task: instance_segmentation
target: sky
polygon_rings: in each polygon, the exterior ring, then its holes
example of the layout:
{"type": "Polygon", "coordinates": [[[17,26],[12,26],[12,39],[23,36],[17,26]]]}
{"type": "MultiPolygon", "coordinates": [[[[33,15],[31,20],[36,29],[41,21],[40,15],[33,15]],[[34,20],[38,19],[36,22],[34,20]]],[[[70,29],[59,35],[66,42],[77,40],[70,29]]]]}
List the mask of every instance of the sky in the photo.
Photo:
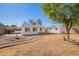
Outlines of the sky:
{"type": "Polygon", "coordinates": [[[56,25],[58,24],[55,24],[48,19],[48,18],[44,13],[41,7],[41,4],[36,3],[38,4],[34,3],[7,3],[1,4],[0,2],[0,22],[5,24],[6,25],[11,25],[16,24],[14,25],[18,24],[16,25],[21,26],[24,21],[28,22],[30,20],[28,19],[33,19],[34,21],[38,19],[38,18],[42,21],[43,25],[47,26],[51,26],[56,25]]]}

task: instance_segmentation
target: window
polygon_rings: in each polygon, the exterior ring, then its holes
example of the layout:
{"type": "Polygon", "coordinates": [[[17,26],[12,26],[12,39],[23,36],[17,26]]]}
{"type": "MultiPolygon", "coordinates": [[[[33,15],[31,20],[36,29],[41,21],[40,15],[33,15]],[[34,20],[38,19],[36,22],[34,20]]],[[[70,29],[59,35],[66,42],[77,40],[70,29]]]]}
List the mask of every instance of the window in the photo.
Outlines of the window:
{"type": "Polygon", "coordinates": [[[43,28],[40,28],[40,32],[42,29],[43,28]]]}
{"type": "Polygon", "coordinates": [[[33,28],[33,31],[37,31],[37,28],[33,28]]]}
{"type": "Polygon", "coordinates": [[[58,30],[57,27],[56,30],[58,30]]]}
{"type": "Polygon", "coordinates": [[[30,28],[25,28],[25,31],[28,32],[30,31],[30,28]]]}

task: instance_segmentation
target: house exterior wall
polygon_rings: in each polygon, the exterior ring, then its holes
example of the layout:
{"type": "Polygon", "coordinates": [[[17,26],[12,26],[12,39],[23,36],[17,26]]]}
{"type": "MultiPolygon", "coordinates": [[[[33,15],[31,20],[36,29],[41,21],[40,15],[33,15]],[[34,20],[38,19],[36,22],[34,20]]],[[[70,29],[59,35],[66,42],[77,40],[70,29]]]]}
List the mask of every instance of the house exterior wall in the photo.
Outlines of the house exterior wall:
{"type": "Polygon", "coordinates": [[[35,26],[29,25],[31,26],[26,26],[22,27],[22,33],[26,34],[31,33],[35,33],[33,32],[40,33],[64,33],[64,28],[62,31],[62,27],[47,27],[39,25],[33,25],[35,26]],[[26,33],[25,28],[30,28],[30,31],[27,31],[26,33]],[[35,31],[33,31],[33,28],[37,28],[37,30],[35,31]],[[41,27],[41,31],[40,29],[41,27]]]}
{"type": "Polygon", "coordinates": [[[60,29],[56,29],[52,28],[54,29],[50,29],[49,33],[60,33],[60,29]]]}
{"type": "Polygon", "coordinates": [[[27,26],[28,25],[22,27],[22,34],[34,34],[38,33],[45,32],[45,27],[40,25],[31,25],[27,26]],[[25,31],[25,28],[30,28],[30,30],[29,31],[25,31]]]}
{"type": "MultiPolygon", "coordinates": [[[[35,24],[37,25],[32,25],[28,24],[30,25],[26,25],[22,27],[22,33],[23,33],[27,32],[25,33],[31,32],[29,33],[37,32],[35,33],[41,32],[39,33],[43,32],[46,33],[44,32],[55,33],[61,33],[62,34],[67,33],[67,32],[64,26],[54,27],[47,27],[40,25],[35,24]],[[30,28],[30,31],[26,32],[25,29],[26,28],[30,28]],[[33,28],[37,28],[37,30],[35,31],[33,31],[33,28]],[[41,31],[40,29],[41,27],[41,31]],[[57,27],[57,31],[56,29],[57,27]]],[[[79,33],[79,29],[77,28],[71,28],[70,33],[75,34],[75,33],[79,33]]],[[[2,31],[1,30],[1,32],[2,32],[2,31]]]]}
{"type": "Polygon", "coordinates": [[[51,27],[53,26],[49,27],[46,27],[46,32],[51,33],[61,33],[61,27],[57,26],[59,27],[55,26],[51,27]]]}

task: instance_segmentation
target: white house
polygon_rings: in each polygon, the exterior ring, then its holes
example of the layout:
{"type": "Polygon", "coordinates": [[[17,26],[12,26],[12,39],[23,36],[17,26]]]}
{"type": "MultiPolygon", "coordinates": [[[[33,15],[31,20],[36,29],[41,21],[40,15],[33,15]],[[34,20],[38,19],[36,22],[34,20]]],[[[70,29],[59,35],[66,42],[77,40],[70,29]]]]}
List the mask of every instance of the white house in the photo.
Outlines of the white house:
{"type": "Polygon", "coordinates": [[[23,35],[36,34],[45,32],[45,27],[37,23],[33,24],[31,24],[26,22],[22,24],[22,33],[23,35]]]}
{"type": "Polygon", "coordinates": [[[52,27],[48,27],[48,32],[51,33],[63,33],[62,27],[60,26],[50,26],[52,27]]]}
{"type": "Polygon", "coordinates": [[[63,31],[61,26],[59,27],[60,26],[57,27],[53,26],[55,27],[50,26],[52,27],[46,27],[42,25],[38,24],[38,22],[34,24],[29,23],[25,22],[22,24],[22,34],[25,35],[35,34],[44,33],[63,33],[64,29],[63,31]]]}
{"type": "Polygon", "coordinates": [[[58,28],[51,28],[49,32],[50,33],[60,33],[60,29],[58,28]]]}

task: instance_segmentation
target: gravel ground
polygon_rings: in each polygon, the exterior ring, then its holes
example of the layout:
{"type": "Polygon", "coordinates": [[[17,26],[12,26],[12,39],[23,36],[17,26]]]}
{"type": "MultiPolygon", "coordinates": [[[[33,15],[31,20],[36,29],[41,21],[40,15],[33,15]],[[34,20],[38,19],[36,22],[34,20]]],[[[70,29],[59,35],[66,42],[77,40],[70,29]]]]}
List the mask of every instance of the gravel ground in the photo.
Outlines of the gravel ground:
{"type": "Polygon", "coordinates": [[[12,34],[10,35],[5,35],[1,37],[0,38],[0,45],[13,43],[17,41],[17,42],[20,41],[29,40],[37,36],[26,36],[18,35],[18,38],[20,39],[16,39],[16,34],[12,34]]]}

